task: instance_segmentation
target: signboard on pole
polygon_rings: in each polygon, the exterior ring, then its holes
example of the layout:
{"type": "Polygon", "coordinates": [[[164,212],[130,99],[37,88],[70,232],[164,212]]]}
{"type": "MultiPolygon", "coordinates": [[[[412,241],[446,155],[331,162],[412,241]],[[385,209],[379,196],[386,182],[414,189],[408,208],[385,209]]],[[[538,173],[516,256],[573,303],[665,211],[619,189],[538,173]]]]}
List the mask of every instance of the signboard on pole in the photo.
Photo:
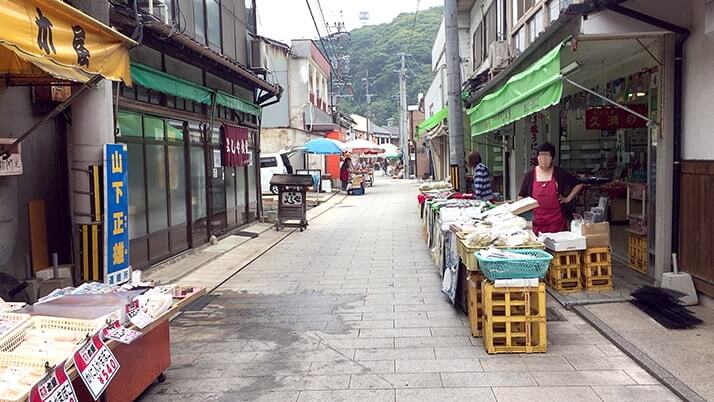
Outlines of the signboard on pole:
{"type": "Polygon", "coordinates": [[[125,144],[106,144],[104,151],[104,236],[105,243],[104,252],[104,282],[111,285],[123,283],[129,280],[131,268],[129,262],[128,197],[128,154],[125,144]]]}

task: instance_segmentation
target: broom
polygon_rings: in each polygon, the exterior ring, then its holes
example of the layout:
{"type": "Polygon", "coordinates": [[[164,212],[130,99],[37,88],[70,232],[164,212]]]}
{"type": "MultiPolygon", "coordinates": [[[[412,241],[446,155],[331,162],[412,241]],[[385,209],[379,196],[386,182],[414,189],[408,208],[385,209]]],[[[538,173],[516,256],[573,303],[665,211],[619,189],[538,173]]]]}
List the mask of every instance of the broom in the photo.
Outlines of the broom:
{"type": "Polygon", "coordinates": [[[635,298],[630,302],[655,320],[661,325],[668,329],[688,329],[703,322],[695,316],[692,311],[682,306],[678,299],[686,295],[670,289],[666,289],[649,286],[643,286],[630,294],[635,298]]]}

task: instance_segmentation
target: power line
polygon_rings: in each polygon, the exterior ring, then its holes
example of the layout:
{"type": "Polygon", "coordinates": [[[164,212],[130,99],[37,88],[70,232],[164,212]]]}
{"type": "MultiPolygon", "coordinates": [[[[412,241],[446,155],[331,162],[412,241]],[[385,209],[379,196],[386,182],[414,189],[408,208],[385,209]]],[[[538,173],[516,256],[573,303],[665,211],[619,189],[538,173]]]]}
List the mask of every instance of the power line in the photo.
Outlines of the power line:
{"type": "Polygon", "coordinates": [[[409,51],[411,48],[412,40],[414,33],[417,17],[419,8],[420,0],[417,0],[416,10],[415,10],[413,22],[412,26],[408,45],[406,51],[409,51]]]}

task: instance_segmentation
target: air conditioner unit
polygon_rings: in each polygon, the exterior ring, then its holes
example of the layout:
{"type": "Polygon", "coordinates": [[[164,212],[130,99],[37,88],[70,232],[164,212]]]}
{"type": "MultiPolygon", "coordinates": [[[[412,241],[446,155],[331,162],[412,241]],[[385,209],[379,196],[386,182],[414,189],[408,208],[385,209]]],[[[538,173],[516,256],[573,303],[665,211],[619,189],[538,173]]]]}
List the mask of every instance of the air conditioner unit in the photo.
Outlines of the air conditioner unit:
{"type": "Polygon", "coordinates": [[[501,69],[506,67],[510,62],[510,58],[511,54],[509,46],[507,41],[495,41],[491,43],[489,50],[489,57],[490,65],[491,69],[501,69]]]}
{"type": "Polygon", "coordinates": [[[250,66],[252,70],[257,71],[267,71],[267,63],[265,49],[265,45],[262,40],[257,39],[253,39],[251,42],[251,57],[250,66]]]}

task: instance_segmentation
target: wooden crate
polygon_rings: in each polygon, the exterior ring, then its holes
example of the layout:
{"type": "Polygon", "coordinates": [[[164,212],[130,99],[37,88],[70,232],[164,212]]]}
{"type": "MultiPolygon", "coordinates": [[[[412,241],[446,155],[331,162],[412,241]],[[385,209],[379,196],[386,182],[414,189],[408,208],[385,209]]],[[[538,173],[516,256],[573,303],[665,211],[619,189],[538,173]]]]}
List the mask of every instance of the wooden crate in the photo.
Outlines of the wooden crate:
{"type": "Polygon", "coordinates": [[[634,270],[646,274],[648,273],[649,264],[647,244],[647,236],[633,232],[629,232],[629,243],[628,247],[629,253],[629,267],[634,270]]]}
{"type": "Polygon", "coordinates": [[[584,266],[592,264],[603,264],[612,262],[611,251],[609,247],[599,247],[595,248],[590,248],[583,251],[583,264],[584,266]]]}
{"type": "Polygon", "coordinates": [[[612,263],[611,251],[609,247],[595,248],[588,249],[583,252],[583,257],[584,265],[582,271],[582,279],[583,287],[587,290],[608,290],[613,288],[612,263]]]}
{"type": "Polygon", "coordinates": [[[483,336],[483,306],[481,286],[485,276],[478,272],[469,272],[467,280],[468,302],[468,315],[471,333],[473,337],[479,337],[483,336]]]}
{"type": "Polygon", "coordinates": [[[549,253],[553,255],[553,259],[551,265],[557,267],[568,267],[575,266],[580,267],[582,264],[582,255],[581,251],[567,251],[555,252],[549,250],[549,253]]]}
{"type": "Polygon", "coordinates": [[[503,353],[544,353],[547,349],[546,322],[546,300],[545,285],[541,282],[538,287],[521,287],[497,288],[487,280],[483,280],[482,285],[483,315],[483,336],[485,348],[488,354],[503,353]]]}
{"type": "Polygon", "coordinates": [[[539,287],[516,287],[498,288],[494,286],[492,282],[486,280],[482,282],[482,295],[484,316],[493,321],[504,322],[510,320],[545,319],[546,315],[546,295],[544,283],[539,283],[539,287]]]}
{"type": "Polygon", "coordinates": [[[546,318],[534,320],[513,322],[490,323],[484,322],[484,347],[488,354],[515,353],[547,353],[547,341],[546,318]]]}

